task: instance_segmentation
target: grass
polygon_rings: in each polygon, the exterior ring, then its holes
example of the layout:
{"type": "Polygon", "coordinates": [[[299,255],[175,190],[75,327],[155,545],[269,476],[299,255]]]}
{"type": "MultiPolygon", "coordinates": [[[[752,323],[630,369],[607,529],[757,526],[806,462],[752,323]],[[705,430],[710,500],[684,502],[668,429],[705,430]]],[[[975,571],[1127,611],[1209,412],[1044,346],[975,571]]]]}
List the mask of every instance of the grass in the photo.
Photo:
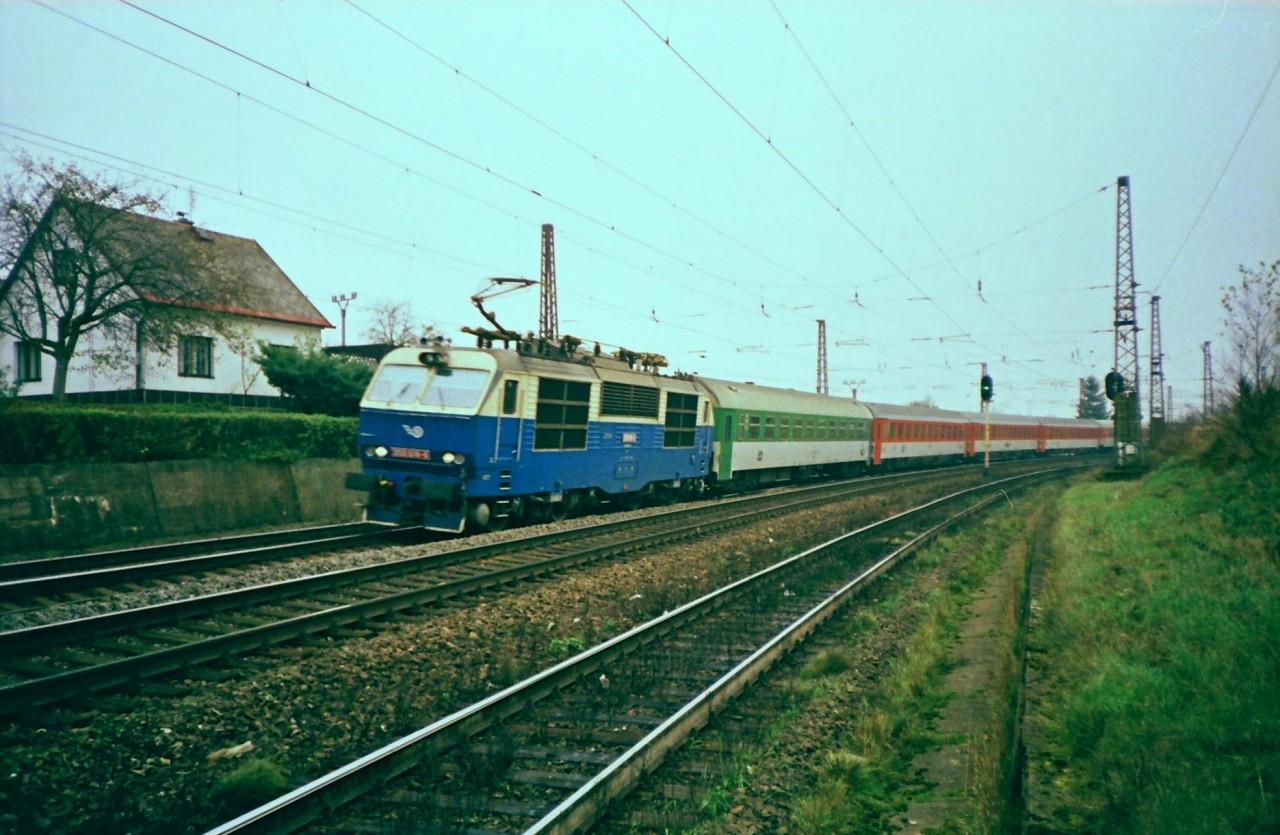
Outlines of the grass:
{"type": "Polygon", "coordinates": [[[213,801],[223,808],[235,812],[248,810],[273,799],[283,793],[287,786],[286,778],[278,765],[269,759],[256,758],[245,761],[217,782],[213,791],[213,801]]]}
{"type": "Polygon", "coordinates": [[[1046,741],[1034,764],[1052,790],[1057,824],[1072,830],[1123,833],[1280,831],[1280,711],[1276,704],[1280,674],[1280,475],[1269,465],[1211,470],[1190,457],[1169,463],[1140,483],[1083,485],[1064,496],[1053,546],[1057,554],[1040,603],[1048,615],[1038,637],[1051,668],[1047,695],[1035,710],[1046,741]]]}

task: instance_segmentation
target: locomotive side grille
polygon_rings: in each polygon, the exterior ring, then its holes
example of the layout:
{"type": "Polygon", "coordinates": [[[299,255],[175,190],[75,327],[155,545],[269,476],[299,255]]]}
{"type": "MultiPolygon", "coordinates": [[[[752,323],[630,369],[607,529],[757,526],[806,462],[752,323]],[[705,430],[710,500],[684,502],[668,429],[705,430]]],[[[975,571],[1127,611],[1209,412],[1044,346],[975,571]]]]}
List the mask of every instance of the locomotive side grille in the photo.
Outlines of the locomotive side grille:
{"type": "Polygon", "coordinates": [[[604,381],[601,390],[600,412],[602,415],[658,418],[659,389],[651,387],[604,381]]]}

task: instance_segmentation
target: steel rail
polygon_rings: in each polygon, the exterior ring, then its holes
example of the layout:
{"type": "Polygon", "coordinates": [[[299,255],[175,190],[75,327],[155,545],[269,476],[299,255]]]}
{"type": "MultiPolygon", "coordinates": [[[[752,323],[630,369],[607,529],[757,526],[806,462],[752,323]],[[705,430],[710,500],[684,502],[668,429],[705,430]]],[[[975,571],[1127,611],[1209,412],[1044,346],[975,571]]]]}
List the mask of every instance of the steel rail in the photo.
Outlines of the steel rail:
{"type": "MultiPolygon", "coordinates": [[[[303,540],[280,543],[262,542],[241,549],[79,570],[53,574],[37,575],[0,582],[0,600],[29,600],[36,597],[161,577],[198,573],[229,567],[378,544],[402,536],[411,529],[362,525],[363,530],[353,533],[339,533],[303,540]]],[[[59,559],[83,560],[93,554],[59,559]]]]}
{"type": "Polygon", "coordinates": [[[182,644],[0,687],[0,716],[222,658],[411,609],[633,551],[860,494],[885,486],[861,481],[815,487],[795,494],[754,495],[713,505],[703,505],[504,542],[356,568],[118,612],[0,633],[0,650],[29,653],[130,631],[181,623],[185,619],[249,605],[280,601],[287,595],[314,594],[415,571],[455,567],[475,560],[572,542],[588,534],[610,536],[637,524],[668,524],[653,531],[507,567],[325,609],[182,644]],[[685,523],[684,515],[714,517],[685,523]]]}
{"type": "Polygon", "coordinates": [[[377,527],[371,523],[357,522],[295,528],[266,532],[240,534],[183,541],[0,563],[0,582],[39,577],[48,577],[122,565],[148,563],[222,551],[241,551],[284,542],[341,536],[377,527]]]}
{"type": "MultiPolygon", "coordinates": [[[[978,485],[955,492],[865,526],[808,549],[681,606],[416,731],[208,831],[207,835],[291,832],[327,814],[547,696],[592,673],[604,665],[728,604],[748,589],[817,554],[974,493],[990,491],[982,506],[999,498],[1004,487],[1045,477],[1042,471],[978,485]]],[[[688,730],[701,724],[712,709],[721,706],[791,645],[802,639],[835,611],[833,602],[813,607],[798,623],[769,641],[683,708],[554,809],[530,831],[561,832],[579,831],[597,817],[603,804],[623,793],[635,779],[652,770],[688,730]]],[[[941,529],[941,524],[917,536],[869,568],[831,597],[842,602],[894,564],[900,556],[941,529]]],[[[968,515],[977,505],[954,517],[968,515]]]]}

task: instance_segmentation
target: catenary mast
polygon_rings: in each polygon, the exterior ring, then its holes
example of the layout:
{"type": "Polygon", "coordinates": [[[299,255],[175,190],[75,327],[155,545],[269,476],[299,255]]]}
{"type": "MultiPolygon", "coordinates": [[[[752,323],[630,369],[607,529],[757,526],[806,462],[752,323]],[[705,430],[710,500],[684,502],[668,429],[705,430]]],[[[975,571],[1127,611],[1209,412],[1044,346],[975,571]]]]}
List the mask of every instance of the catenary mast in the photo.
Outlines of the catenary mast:
{"type": "Polygon", "coordinates": [[[1134,271],[1132,225],[1129,176],[1120,176],[1117,182],[1115,306],[1114,311],[1114,358],[1113,371],[1118,377],[1114,400],[1117,463],[1119,467],[1138,466],[1141,462],[1142,441],[1141,436],[1140,379],[1137,311],[1136,307],[1137,285],[1134,271]]]}

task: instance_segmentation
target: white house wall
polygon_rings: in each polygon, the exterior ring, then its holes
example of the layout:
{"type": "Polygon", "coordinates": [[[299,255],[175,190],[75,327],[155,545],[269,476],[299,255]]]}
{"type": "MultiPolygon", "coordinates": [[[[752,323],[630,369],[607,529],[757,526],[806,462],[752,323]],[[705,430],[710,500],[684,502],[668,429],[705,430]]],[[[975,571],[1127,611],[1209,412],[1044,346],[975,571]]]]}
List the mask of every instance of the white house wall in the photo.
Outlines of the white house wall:
{"type": "MultiPolygon", "coordinates": [[[[268,384],[263,373],[252,357],[259,343],[319,348],[320,332],[317,327],[245,318],[244,323],[252,335],[247,341],[247,354],[238,353],[224,338],[214,336],[212,377],[185,377],[178,374],[178,350],[176,344],[164,352],[148,350],[144,360],[143,388],[149,390],[279,397],[279,390],[268,384]]],[[[81,341],[68,373],[67,394],[134,390],[137,382],[135,361],[130,360],[115,369],[96,365],[88,358],[104,347],[99,337],[92,333],[81,341]]],[[[54,364],[52,357],[42,356],[41,380],[23,383],[17,393],[21,396],[51,395],[53,390],[54,364]]],[[[0,368],[8,385],[16,379],[16,339],[7,335],[0,335],[0,368]]]]}

